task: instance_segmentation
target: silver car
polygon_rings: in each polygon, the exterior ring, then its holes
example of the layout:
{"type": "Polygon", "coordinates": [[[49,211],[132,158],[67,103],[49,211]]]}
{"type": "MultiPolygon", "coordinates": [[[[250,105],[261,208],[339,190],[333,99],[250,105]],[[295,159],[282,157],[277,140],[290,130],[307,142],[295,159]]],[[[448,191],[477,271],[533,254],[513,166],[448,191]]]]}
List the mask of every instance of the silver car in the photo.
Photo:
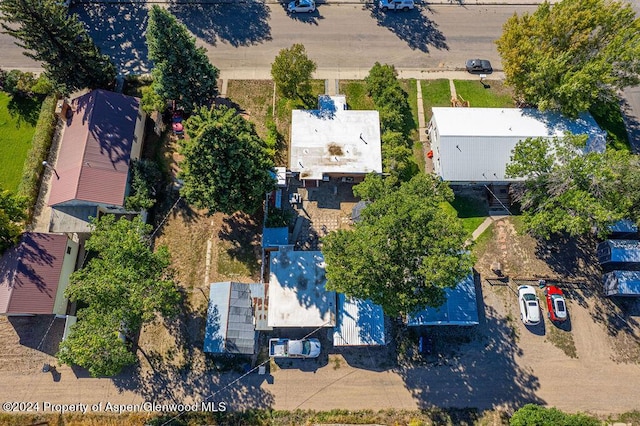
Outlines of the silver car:
{"type": "Polygon", "coordinates": [[[296,0],[290,2],[287,7],[287,11],[290,13],[309,13],[314,12],[316,8],[314,0],[296,0]]]}

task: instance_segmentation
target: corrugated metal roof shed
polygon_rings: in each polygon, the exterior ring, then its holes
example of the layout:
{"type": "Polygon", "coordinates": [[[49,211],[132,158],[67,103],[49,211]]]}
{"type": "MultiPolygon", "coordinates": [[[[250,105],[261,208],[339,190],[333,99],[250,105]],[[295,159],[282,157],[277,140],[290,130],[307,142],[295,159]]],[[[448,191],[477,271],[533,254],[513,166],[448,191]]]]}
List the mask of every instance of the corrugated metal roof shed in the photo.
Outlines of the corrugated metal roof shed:
{"type": "Polygon", "coordinates": [[[262,248],[271,247],[276,247],[286,245],[288,244],[288,236],[289,234],[288,227],[283,227],[279,228],[263,228],[262,248]]]}
{"type": "Polygon", "coordinates": [[[290,171],[299,172],[301,179],[321,180],[324,173],[364,174],[372,172],[382,172],[380,124],[378,111],[346,110],[346,100],[344,95],[332,96],[320,95],[318,110],[292,110],[290,171]]]}
{"type": "Polygon", "coordinates": [[[52,314],[58,288],[68,240],[67,235],[42,233],[24,233],[16,246],[8,249],[0,259],[0,314],[52,314]]]}
{"type": "Polygon", "coordinates": [[[602,264],[618,262],[636,263],[640,263],[640,241],[636,240],[606,240],[606,241],[599,243],[597,249],[597,256],[600,263],[602,264]]]}
{"type": "Polygon", "coordinates": [[[384,314],[381,306],[375,304],[367,300],[349,298],[339,292],[338,296],[337,315],[336,324],[333,335],[333,342],[334,346],[351,346],[382,345],[386,344],[385,335],[384,314]]]}
{"type": "Polygon", "coordinates": [[[589,134],[588,150],[602,152],[606,146],[606,134],[600,128],[589,113],[582,114],[577,120],[572,120],[554,112],[542,112],[535,109],[505,108],[452,108],[434,107],[430,135],[432,144],[434,171],[446,181],[455,182],[505,182],[517,180],[504,177],[506,165],[510,162],[511,152],[519,141],[531,137],[561,137],[568,131],[574,134],[589,134]]]}
{"type": "Polygon", "coordinates": [[[60,179],[51,179],[51,190],[48,203],[54,205],[74,200],[120,206],[124,203],[131,154],[139,110],[139,99],[121,94],[102,90],[94,90],[72,101],[74,110],[73,115],[67,122],[60,146],[60,150],[55,167],[60,179]]]}
{"type": "Polygon", "coordinates": [[[439,308],[428,308],[408,316],[407,326],[434,325],[474,325],[478,324],[478,312],[474,278],[473,274],[470,274],[454,288],[445,290],[447,299],[445,303],[439,308]]]}
{"type": "Polygon", "coordinates": [[[325,289],[326,281],[324,257],[320,251],[295,251],[292,246],[281,246],[271,258],[268,291],[269,298],[268,305],[268,326],[273,327],[331,327],[335,325],[335,317],[336,293],[325,289]]]}
{"type": "Polygon", "coordinates": [[[255,332],[250,285],[231,282],[211,283],[210,290],[208,312],[204,346],[204,352],[213,353],[220,353],[253,354],[255,349],[255,332]]]}
{"type": "Polygon", "coordinates": [[[604,289],[607,296],[640,296],[640,271],[625,271],[617,270],[604,274],[603,279],[604,289]]]}
{"type": "Polygon", "coordinates": [[[636,224],[632,220],[626,219],[622,219],[609,226],[609,232],[616,234],[633,234],[638,232],[638,228],[636,224]]]}

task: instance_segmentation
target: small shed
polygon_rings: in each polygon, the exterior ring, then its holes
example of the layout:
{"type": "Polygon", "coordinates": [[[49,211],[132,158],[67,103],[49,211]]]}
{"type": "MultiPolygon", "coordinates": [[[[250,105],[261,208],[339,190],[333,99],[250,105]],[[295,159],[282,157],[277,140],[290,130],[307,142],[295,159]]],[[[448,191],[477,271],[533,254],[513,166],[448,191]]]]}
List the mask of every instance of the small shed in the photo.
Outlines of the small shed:
{"type": "Polygon", "coordinates": [[[407,325],[412,326],[439,325],[461,325],[466,326],[477,325],[479,321],[474,278],[474,274],[470,274],[454,288],[445,290],[446,294],[446,302],[438,308],[427,308],[412,314],[408,316],[407,325]]]}
{"type": "Polygon", "coordinates": [[[628,296],[635,297],[640,296],[640,271],[630,271],[617,270],[604,274],[603,279],[604,289],[606,296],[628,296]]]}
{"type": "Polygon", "coordinates": [[[263,249],[276,249],[280,246],[287,245],[289,232],[288,227],[268,228],[264,227],[263,232],[262,245],[263,249]]]}
{"type": "Polygon", "coordinates": [[[636,224],[632,220],[628,219],[623,219],[616,222],[609,226],[610,235],[614,238],[625,238],[634,237],[638,236],[638,228],[636,224]]]}
{"type": "Polygon", "coordinates": [[[253,313],[251,285],[232,282],[211,283],[204,346],[204,352],[216,354],[226,353],[237,354],[253,355],[255,351],[256,337],[254,317],[253,313]]]}
{"type": "Polygon", "coordinates": [[[599,263],[602,265],[617,263],[633,264],[640,263],[640,241],[636,240],[610,240],[612,239],[599,243],[597,249],[597,255],[599,263]]]}
{"type": "Polygon", "coordinates": [[[333,334],[333,342],[334,346],[359,346],[386,345],[385,334],[384,314],[381,306],[375,304],[368,300],[357,299],[348,297],[340,293],[337,296],[337,315],[336,324],[333,334]]]}

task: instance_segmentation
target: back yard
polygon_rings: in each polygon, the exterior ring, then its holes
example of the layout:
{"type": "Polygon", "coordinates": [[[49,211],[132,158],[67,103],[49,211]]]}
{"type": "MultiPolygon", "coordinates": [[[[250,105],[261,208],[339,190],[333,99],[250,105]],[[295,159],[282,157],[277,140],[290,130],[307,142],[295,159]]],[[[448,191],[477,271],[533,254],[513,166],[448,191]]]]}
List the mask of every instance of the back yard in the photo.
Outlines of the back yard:
{"type": "Polygon", "coordinates": [[[35,99],[15,99],[0,91],[0,187],[13,192],[16,191],[22,177],[22,171],[25,159],[30,148],[42,101],[35,99]]]}

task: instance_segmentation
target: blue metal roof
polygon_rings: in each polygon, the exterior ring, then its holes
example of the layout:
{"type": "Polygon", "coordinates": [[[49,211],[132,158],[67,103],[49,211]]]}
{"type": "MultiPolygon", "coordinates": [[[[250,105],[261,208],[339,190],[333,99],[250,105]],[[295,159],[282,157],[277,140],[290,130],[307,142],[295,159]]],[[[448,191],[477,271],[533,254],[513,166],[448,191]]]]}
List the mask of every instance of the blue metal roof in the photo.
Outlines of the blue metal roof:
{"type": "Polygon", "coordinates": [[[607,240],[597,245],[597,256],[600,263],[617,262],[621,262],[640,263],[640,241],[634,240],[607,240]]]}
{"type": "Polygon", "coordinates": [[[604,274],[603,278],[604,288],[607,296],[640,296],[640,271],[630,271],[617,270],[604,274]]]}
{"type": "Polygon", "coordinates": [[[368,300],[355,299],[346,297],[344,294],[338,294],[337,317],[333,335],[333,342],[335,346],[353,346],[376,345],[385,345],[385,335],[384,314],[381,306],[375,304],[368,300]]]}
{"type": "Polygon", "coordinates": [[[631,220],[627,219],[623,219],[616,222],[609,226],[609,231],[612,233],[627,233],[632,234],[638,232],[638,228],[636,224],[631,220]]]}
{"type": "Polygon", "coordinates": [[[447,301],[440,308],[428,308],[408,316],[407,326],[433,325],[473,325],[478,324],[478,311],[476,297],[474,278],[473,274],[470,274],[453,289],[445,289],[447,301]]]}
{"type": "Polygon", "coordinates": [[[211,283],[210,288],[209,302],[204,344],[204,352],[213,353],[226,353],[253,354],[255,347],[255,326],[254,328],[250,285],[230,282],[211,283]]]}
{"type": "Polygon", "coordinates": [[[263,228],[263,232],[262,245],[263,248],[270,247],[276,247],[284,245],[288,245],[288,227],[283,227],[279,228],[263,228]]]}

